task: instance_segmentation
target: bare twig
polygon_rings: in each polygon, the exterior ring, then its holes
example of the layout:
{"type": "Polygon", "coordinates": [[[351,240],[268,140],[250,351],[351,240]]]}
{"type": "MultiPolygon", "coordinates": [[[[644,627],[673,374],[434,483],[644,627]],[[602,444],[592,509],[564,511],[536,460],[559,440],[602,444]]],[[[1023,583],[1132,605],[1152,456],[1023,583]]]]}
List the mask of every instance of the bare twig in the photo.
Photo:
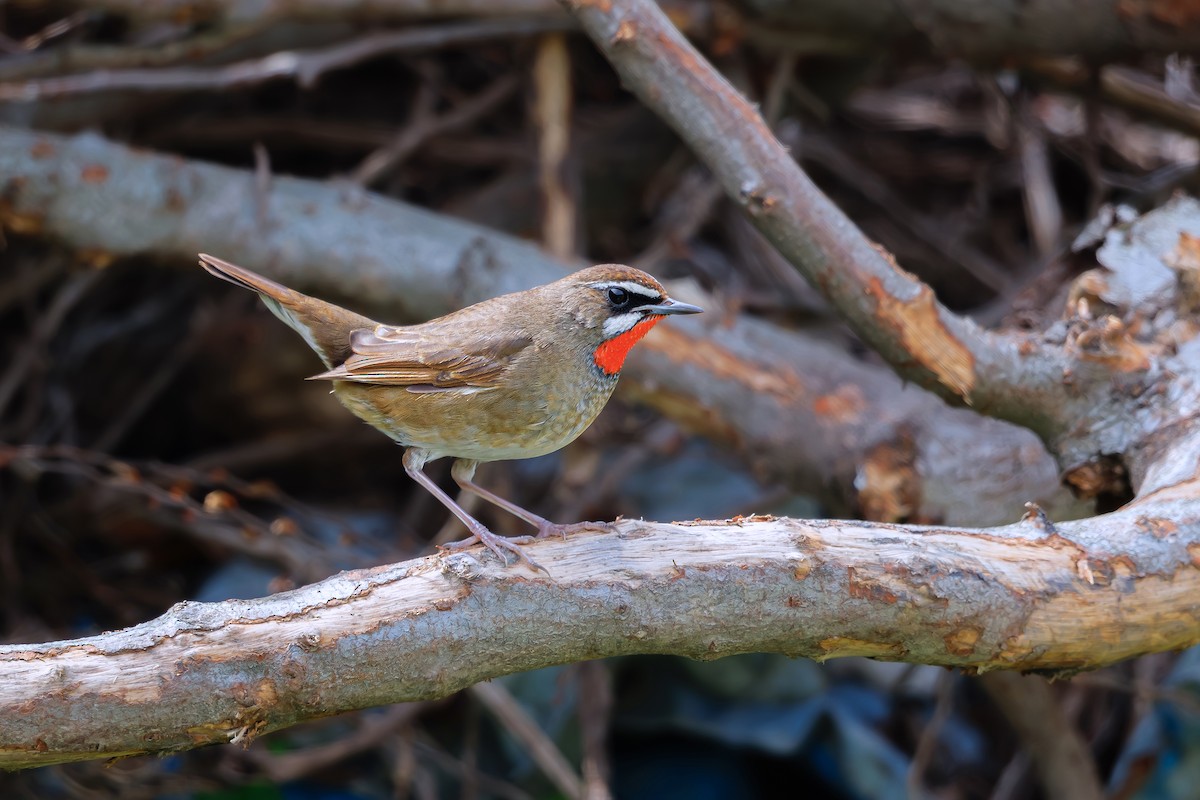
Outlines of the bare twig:
{"type": "Polygon", "coordinates": [[[413,104],[409,124],[389,142],[366,157],[353,172],[352,180],[364,186],[375,184],[381,178],[392,171],[429,139],[463,127],[496,109],[516,92],[520,81],[512,74],[498,78],[484,90],[441,115],[432,115],[435,97],[431,89],[423,84],[413,104]]]}
{"type": "Polygon", "coordinates": [[[1132,695],[1139,703],[1148,707],[1151,703],[1158,702],[1168,703],[1174,706],[1187,709],[1191,714],[1200,714],[1200,701],[1187,690],[1175,688],[1164,688],[1151,681],[1138,680],[1132,681],[1102,672],[1078,676],[1072,683],[1082,687],[1092,687],[1132,695]]]}
{"type": "Polygon", "coordinates": [[[778,124],[783,110],[786,97],[791,93],[795,84],[794,75],[798,60],[798,56],[794,53],[785,53],[778,58],[767,86],[763,100],[763,115],[768,124],[775,128],[778,124]]]}
{"type": "Polygon", "coordinates": [[[918,241],[922,247],[932,251],[931,257],[939,259],[966,272],[985,286],[999,293],[1010,292],[1014,284],[1013,278],[996,261],[947,235],[943,225],[917,212],[905,198],[891,188],[885,180],[876,173],[861,164],[829,137],[817,134],[807,137],[800,155],[802,160],[817,163],[839,176],[883,213],[895,220],[900,230],[918,241]]]}
{"type": "Polygon", "coordinates": [[[346,67],[386,53],[412,52],[566,29],[570,20],[557,16],[529,18],[504,18],[448,24],[440,26],[369,34],[348,42],[314,50],[277,52],[261,58],[218,67],[205,67],[111,70],[99,69],[79,74],[0,84],[0,101],[33,100],[104,91],[168,92],[224,90],[281,78],[293,78],[303,87],[311,87],[325,72],[346,67]]]}
{"type": "Polygon", "coordinates": [[[469,690],[472,696],[479,700],[510,734],[519,741],[548,778],[567,797],[577,800],[582,797],[582,781],[561,751],[555,744],[520,705],[509,691],[499,683],[485,681],[472,686],[469,690]]]}
{"type": "Polygon", "coordinates": [[[182,62],[196,63],[240,45],[262,33],[263,27],[256,24],[237,24],[195,34],[179,41],[158,42],[152,46],[118,45],[98,45],[82,43],[68,43],[27,54],[19,58],[10,58],[0,61],[0,81],[10,83],[51,75],[99,70],[119,70],[133,68],[165,67],[182,62]]]}
{"type": "Polygon", "coordinates": [[[405,125],[398,134],[392,137],[382,146],[371,152],[352,172],[350,178],[353,182],[365,186],[370,186],[386,173],[398,166],[428,138],[428,133],[439,95],[430,80],[422,80],[408,108],[405,125]]]}
{"type": "Polygon", "coordinates": [[[613,692],[609,668],[605,661],[594,660],[581,663],[577,668],[579,687],[578,713],[582,732],[584,795],[584,800],[610,800],[612,793],[609,783],[610,769],[607,740],[613,703],[613,692]]]}
{"type": "Polygon", "coordinates": [[[632,259],[632,263],[650,271],[675,251],[685,246],[686,242],[696,234],[711,215],[719,200],[724,196],[720,186],[699,166],[683,175],[668,198],[662,204],[662,210],[655,223],[655,235],[649,245],[632,259]]]}
{"type": "Polygon", "coordinates": [[[111,452],[150,407],[169,386],[195,353],[202,336],[217,324],[218,317],[210,311],[195,314],[191,329],[182,343],[174,348],[145,379],[121,410],[106,425],[90,446],[93,451],[111,452]]]}
{"type": "Polygon", "coordinates": [[[1193,136],[1200,136],[1200,101],[1193,97],[1177,97],[1170,94],[1162,82],[1131,68],[1113,65],[1101,68],[1098,81],[1093,80],[1093,69],[1082,62],[1055,59],[1028,61],[1023,68],[1036,81],[1041,81],[1060,88],[1087,95],[1098,89],[1099,96],[1103,101],[1193,136]]]}
{"type": "Polygon", "coordinates": [[[36,50],[49,41],[64,35],[84,25],[95,16],[92,11],[81,10],[51,23],[35,33],[25,37],[16,43],[20,49],[29,51],[36,50]]]}
{"type": "Polygon", "coordinates": [[[1027,778],[1030,768],[1030,759],[1027,753],[1022,749],[1018,749],[1003,769],[989,796],[989,800],[1012,800],[1027,796],[1028,790],[1023,793],[1017,793],[1028,783],[1027,778]]]}
{"type": "Polygon", "coordinates": [[[365,426],[353,426],[346,429],[318,430],[305,430],[290,434],[259,440],[254,440],[230,447],[203,453],[189,460],[184,466],[197,471],[204,471],[216,468],[237,472],[252,472],[266,465],[275,464],[307,454],[324,450],[335,444],[343,446],[367,446],[380,443],[378,433],[365,426]]]}
{"type": "Polygon", "coordinates": [[[431,704],[426,702],[396,704],[380,714],[372,716],[361,715],[356,729],[351,733],[326,744],[301,749],[281,754],[274,753],[262,747],[256,747],[246,752],[245,757],[259,768],[275,783],[289,782],[336,764],[350,756],[381,746],[385,738],[395,733],[398,729],[411,725],[431,704]]]}
{"type": "Polygon", "coordinates": [[[662,451],[670,443],[678,440],[681,434],[677,426],[667,421],[663,421],[649,428],[633,445],[623,448],[618,456],[602,470],[583,481],[560,480],[558,484],[563,490],[559,494],[563,498],[554,516],[559,519],[582,519],[591,507],[601,505],[616,495],[622,482],[649,459],[662,451]]]}
{"type": "Polygon", "coordinates": [[[4,276],[4,280],[0,285],[0,313],[4,313],[11,307],[19,303],[26,302],[45,286],[60,279],[64,266],[63,259],[48,258],[34,266],[15,266],[4,276]]]}
{"type": "Polygon", "coordinates": [[[198,8],[188,0],[88,0],[85,7],[129,16],[142,21],[172,19],[184,14],[215,25],[254,22],[260,24],[276,23],[286,19],[317,21],[342,20],[370,15],[373,19],[401,21],[443,17],[479,16],[505,17],[550,13],[558,10],[554,0],[393,0],[383,3],[372,0],[294,0],[285,5],[247,7],[244,0],[210,0],[198,8]]]}
{"type": "Polygon", "coordinates": [[[957,682],[956,676],[950,672],[943,672],[938,678],[934,709],[931,717],[920,734],[907,775],[907,793],[910,800],[918,800],[925,796],[923,785],[924,775],[935,753],[941,731],[950,715],[952,708],[953,693],[957,682]]]}
{"type": "Polygon", "coordinates": [[[981,676],[981,683],[1016,732],[1024,750],[1033,763],[1046,796],[1064,800],[1099,800],[1104,794],[1089,748],[1077,730],[1066,720],[1047,681],[1039,676],[1021,676],[1014,673],[996,672],[981,676]]]}
{"type": "Polygon", "coordinates": [[[1027,223],[1038,255],[1043,259],[1060,249],[1063,223],[1063,214],[1054,182],[1045,137],[1028,107],[1030,98],[1022,97],[1014,122],[1023,180],[1022,184],[1027,223]]]}
{"type": "Polygon", "coordinates": [[[104,453],[60,445],[31,445],[11,446],[0,442],[0,467],[16,467],[31,474],[50,473],[76,476],[112,492],[113,496],[137,496],[147,501],[144,513],[171,521],[198,538],[279,563],[300,580],[314,580],[334,570],[321,545],[303,534],[290,519],[280,517],[269,523],[239,507],[237,497],[269,500],[302,515],[324,516],[268,484],[245,482],[219,469],[205,474],[193,469],[155,462],[129,462],[116,459],[104,453]],[[190,492],[208,486],[202,499],[195,499],[190,492]]]}
{"type": "Polygon", "coordinates": [[[270,192],[272,177],[270,157],[266,147],[257,141],[253,146],[255,183],[254,189],[255,201],[255,219],[260,229],[266,230],[270,223],[270,192]]]}
{"type": "MultiPolygon", "coordinates": [[[[425,737],[416,739],[413,743],[413,749],[422,761],[426,761],[445,773],[455,777],[463,783],[464,791],[460,796],[466,798],[475,797],[476,793],[465,790],[468,785],[478,787],[478,792],[507,800],[533,800],[533,796],[514,785],[481,772],[473,765],[454,757],[433,744],[425,737]]],[[[439,796],[435,793],[425,793],[425,797],[434,800],[439,796]]]]}
{"type": "Polygon", "coordinates": [[[12,361],[0,377],[0,417],[4,411],[44,353],[44,349],[56,332],[66,316],[101,278],[103,273],[99,270],[89,270],[73,276],[59,289],[41,317],[37,321],[29,340],[12,361]]]}
{"type": "Polygon", "coordinates": [[[576,204],[573,192],[568,184],[566,167],[570,144],[571,94],[571,64],[565,38],[562,34],[550,34],[540,39],[533,71],[535,96],[533,115],[539,142],[539,184],[543,206],[542,225],[542,243],[553,257],[566,261],[575,256],[576,204]]]}

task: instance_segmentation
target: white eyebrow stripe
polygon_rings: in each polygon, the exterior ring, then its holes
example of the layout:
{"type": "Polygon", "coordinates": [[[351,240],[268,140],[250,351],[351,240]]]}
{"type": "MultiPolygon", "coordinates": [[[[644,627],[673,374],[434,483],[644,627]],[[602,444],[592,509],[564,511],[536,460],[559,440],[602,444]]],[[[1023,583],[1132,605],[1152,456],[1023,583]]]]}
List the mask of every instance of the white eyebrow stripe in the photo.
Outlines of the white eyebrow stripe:
{"type": "Polygon", "coordinates": [[[644,285],[633,281],[606,281],[589,284],[594,288],[602,290],[606,290],[612,288],[620,288],[637,295],[648,298],[655,301],[660,301],[663,297],[662,293],[644,285]]]}

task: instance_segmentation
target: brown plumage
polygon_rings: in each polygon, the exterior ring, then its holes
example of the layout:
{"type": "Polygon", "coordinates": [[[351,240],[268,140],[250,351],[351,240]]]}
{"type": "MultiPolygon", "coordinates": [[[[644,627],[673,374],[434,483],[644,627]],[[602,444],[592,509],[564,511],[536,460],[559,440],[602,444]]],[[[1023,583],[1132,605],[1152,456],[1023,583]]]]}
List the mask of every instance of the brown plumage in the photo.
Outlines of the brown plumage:
{"type": "Polygon", "coordinates": [[[405,447],[405,470],[452,511],[472,532],[458,547],[480,541],[502,558],[505,548],[536,567],[515,540],[495,535],[461,508],[420,470],[427,461],[448,456],[457,458],[451,474],[459,485],[538,527],[539,537],[577,527],[552,523],[476,485],[472,479],[478,462],[534,457],[555,451],[576,438],[594,419],[613,392],[627,351],[664,315],[700,312],[700,308],[669,299],[661,284],[644,272],[624,265],[602,265],[585,269],[552,283],[484,301],[420,325],[389,326],[297,292],[223,260],[202,254],[200,264],[213,275],[257,292],[274,314],[303,336],[329,369],[313,378],[333,381],[334,393],[349,410],[405,447]]]}

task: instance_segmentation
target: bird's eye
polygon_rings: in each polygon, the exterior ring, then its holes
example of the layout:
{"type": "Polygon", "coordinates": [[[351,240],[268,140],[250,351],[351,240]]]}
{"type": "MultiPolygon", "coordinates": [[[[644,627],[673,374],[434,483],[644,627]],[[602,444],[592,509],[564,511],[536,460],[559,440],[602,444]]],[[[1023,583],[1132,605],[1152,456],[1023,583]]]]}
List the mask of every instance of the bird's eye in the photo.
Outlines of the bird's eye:
{"type": "Polygon", "coordinates": [[[630,301],[630,293],[625,289],[618,287],[610,287],[607,291],[608,302],[615,308],[621,308],[627,306],[630,301]]]}

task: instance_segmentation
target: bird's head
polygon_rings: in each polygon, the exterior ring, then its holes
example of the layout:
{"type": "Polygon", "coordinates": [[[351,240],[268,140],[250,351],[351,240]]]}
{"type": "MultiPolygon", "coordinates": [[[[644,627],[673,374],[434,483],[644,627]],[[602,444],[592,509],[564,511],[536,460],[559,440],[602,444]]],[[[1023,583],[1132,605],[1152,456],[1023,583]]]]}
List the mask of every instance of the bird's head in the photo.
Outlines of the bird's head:
{"type": "Polygon", "coordinates": [[[629,351],[662,318],[667,315],[700,313],[702,308],[671,299],[662,285],[650,275],[632,267],[614,264],[589,267],[557,283],[570,299],[564,306],[569,308],[575,325],[582,326],[587,335],[592,361],[605,375],[614,376],[620,372],[629,351]]]}

